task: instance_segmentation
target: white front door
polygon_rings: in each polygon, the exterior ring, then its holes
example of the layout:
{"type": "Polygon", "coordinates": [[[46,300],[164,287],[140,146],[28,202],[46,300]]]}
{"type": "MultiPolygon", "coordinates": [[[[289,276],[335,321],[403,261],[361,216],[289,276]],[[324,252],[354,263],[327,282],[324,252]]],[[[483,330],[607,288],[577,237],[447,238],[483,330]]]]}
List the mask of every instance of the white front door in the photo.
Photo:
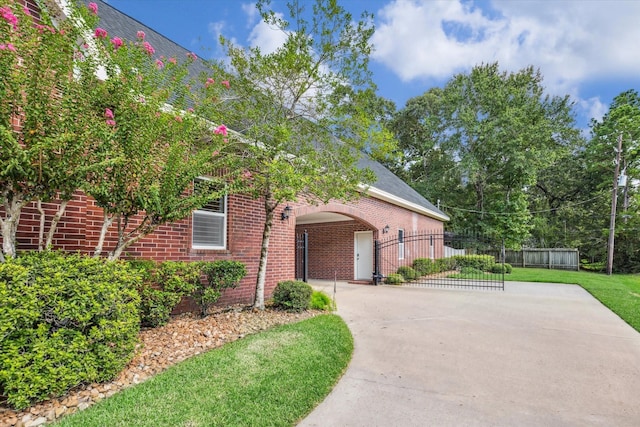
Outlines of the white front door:
{"type": "Polygon", "coordinates": [[[365,231],[363,232],[355,232],[354,239],[354,280],[371,280],[373,275],[373,231],[365,231]]]}

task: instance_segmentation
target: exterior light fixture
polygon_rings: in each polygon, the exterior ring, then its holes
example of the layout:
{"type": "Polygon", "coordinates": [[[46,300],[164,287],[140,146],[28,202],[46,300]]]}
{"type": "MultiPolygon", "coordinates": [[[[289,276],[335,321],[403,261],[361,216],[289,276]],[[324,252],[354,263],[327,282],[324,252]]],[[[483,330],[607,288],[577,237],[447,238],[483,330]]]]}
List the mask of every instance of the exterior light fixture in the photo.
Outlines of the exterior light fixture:
{"type": "Polygon", "coordinates": [[[384,235],[385,234],[389,232],[390,226],[387,224],[383,229],[382,231],[384,235]]]}
{"type": "Polygon", "coordinates": [[[281,220],[287,220],[290,216],[292,209],[289,205],[286,205],[281,215],[281,220]]]}

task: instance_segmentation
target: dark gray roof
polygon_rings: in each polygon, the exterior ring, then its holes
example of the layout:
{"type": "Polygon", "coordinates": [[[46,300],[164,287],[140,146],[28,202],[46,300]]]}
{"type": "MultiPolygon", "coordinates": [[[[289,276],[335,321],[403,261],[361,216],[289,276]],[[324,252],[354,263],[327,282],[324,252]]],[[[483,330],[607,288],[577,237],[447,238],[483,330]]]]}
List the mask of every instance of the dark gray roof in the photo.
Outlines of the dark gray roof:
{"type": "MultiPolygon", "coordinates": [[[[145,39],[156,49],[156,55],[163,55],[167,57],[174,57],[180,60],[184,60],[190,51],[181,46],[144,24],[100,0],[93,0],[99,6],[100,26],[106,30],[110,36],[117,36],[129,40],[135,40],[138,31],[145,31],[145,39]]],[[[381,164],[363,155],[357,166],[364,168],[369,168],[374,172],[376,179],[372,186],[396,197],[426,209],[443,218],[449,217],[445,214],[406,183],[381,164]]],[[[197,68],[200,61],[196,61],[192,65],[197,68]]],[[[203,71],[208,68],[202,66],[203,71]]]]}

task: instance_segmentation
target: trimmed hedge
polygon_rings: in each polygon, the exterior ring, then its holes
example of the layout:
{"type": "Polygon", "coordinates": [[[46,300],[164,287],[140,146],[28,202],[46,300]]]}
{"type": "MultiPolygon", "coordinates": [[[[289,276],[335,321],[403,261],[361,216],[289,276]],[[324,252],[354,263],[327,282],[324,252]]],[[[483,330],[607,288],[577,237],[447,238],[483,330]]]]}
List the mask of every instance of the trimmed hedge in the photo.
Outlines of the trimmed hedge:
{"type": "Polygon", "coordinates": [[[397,269],[396,273],[402,275],[405,281],[409,281],[414,280],[418,277],[418,275],[414,269],[410,266],[401,266],[397,269]]]}
{"type": "Polygon", "coordinates": [[[141,325],[145,327],[156,327],[164,325],[169,321],[171,312],[181,300],[183,296],[192,294],[196,289],[200,281],[201,267],[199,263],[192,262],[167,261],[159,263],[152,260],[133,260],[127,262],[139,272],[143,279],[137,289],[141,299],[139,310],[141,325]]]}
{"type": "Polygon", "coordinates": [[[304,282],[298,281],[284,281],[278,283],[274,291],[273,296],[274,306],[284,310],[297,312],[309,309],[311,297],[313,290],[311,286],[304,282]]]}
{"type": "Polygon", "coordinates": [[[418,276],[423,276],[431,274],[438,272],[436,271],[437,267],[435,263],[431,259],[427,258],[417,258],[413,261],[412,266],[418,276]]]}
{"type": "Polygon", "coordinates": [[[472,268],[483,271],[490,271],[495,264],[495,257],[488,255],[458,255],[451,257],[455,262],[455,264],[458,269],[462,269],[467,267],[472,268]]]}
{"type": "Polygon", "coordinates": [[[141,272],[144,282],[137,288],[141,298],[140,311],[141,325],[147,327],[156,327],[164,325],[169,321],[171,313],[184,296],[191,296],[199,306],[202,317],[206,316],[211,306],[219,300],[223,289],[236,287],[240,281],[246,274],[246,269],[244,264],[238,261],[222,260],[207,262],[166,261],[159,263],[149,260],[134,260],[129,263],[141,272]]]}
{"type": "Polygon", "coordinates": [[[385,277],[384,284],[398,285],[404,283],[405,281],[404,277],[400,274],[394,273],[392,273],[385,277]]]}
{"type": "Polygon", "coordinates": [[[0,395],[6,396],[8,404],[17,409],[24,409],[33,403],[59,395],[82,383],[107,381],[115,377],[131,359],[134,353],[140,323],[138,315],[139,296],[135,288],[141,284],[141,274],[122,262],[109,262],[76,254],[68,255],[55,252],[25,254],[0,264],[0,363],[0,395]]]}

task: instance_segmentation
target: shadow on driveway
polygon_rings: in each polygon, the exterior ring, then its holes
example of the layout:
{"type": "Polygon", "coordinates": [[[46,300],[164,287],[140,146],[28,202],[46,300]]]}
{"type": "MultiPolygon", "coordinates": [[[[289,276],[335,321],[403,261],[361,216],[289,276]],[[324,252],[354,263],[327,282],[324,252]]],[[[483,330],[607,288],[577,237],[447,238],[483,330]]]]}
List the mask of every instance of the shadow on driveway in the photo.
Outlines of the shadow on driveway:
{"type": "MultiPolygon", "coordinates": [[[[640,334],[580,287],[573,285],[505,282],[505,291],[405,288],[401,287],[352,285],[338,282],[335,293],[338,311],[351,329],[355,342],[354,356],[349,368],[330,395],[299,426],[640,426],[640,334]]],[[[334,282],[312,281],[313,286],[333,296],[334,282]]]]}

